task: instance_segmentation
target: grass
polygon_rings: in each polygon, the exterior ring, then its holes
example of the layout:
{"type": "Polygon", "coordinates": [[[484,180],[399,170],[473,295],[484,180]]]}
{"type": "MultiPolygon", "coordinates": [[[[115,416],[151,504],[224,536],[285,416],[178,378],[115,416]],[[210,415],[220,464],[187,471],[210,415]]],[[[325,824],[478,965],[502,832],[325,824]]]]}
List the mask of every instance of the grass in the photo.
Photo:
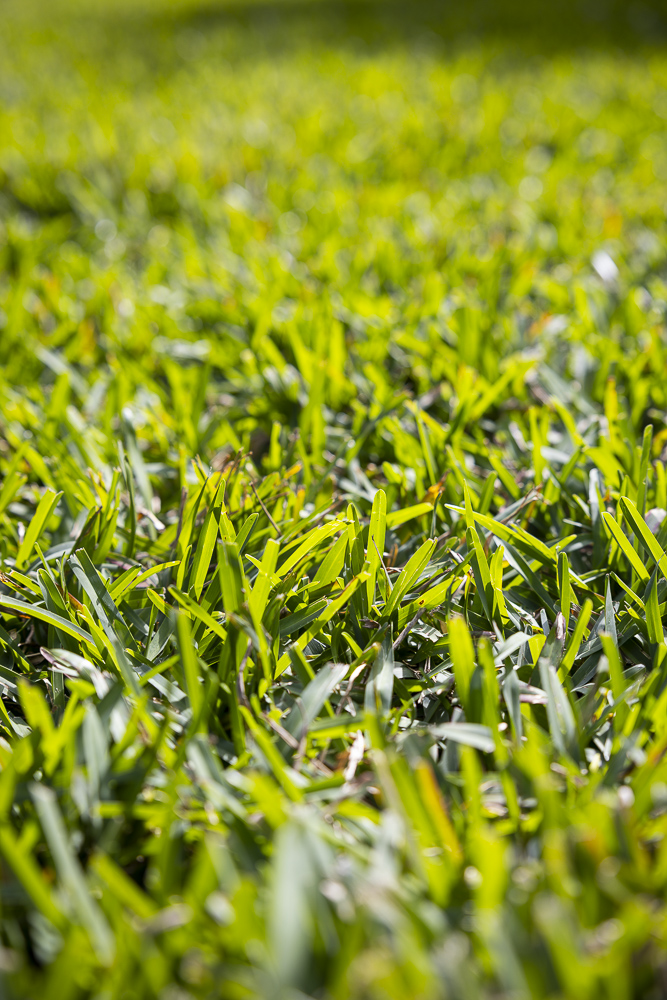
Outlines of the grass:
{"type": "Polygon", "coordinates": [[[611,8],[602,22],[572,6],[566,19],[500,7],[451,15],[435,6],[307,3],[209,7],[108,2],[91,12],[72,1],[55,9],[8,4],[0,52],[0,689],[0,993],[9,999],[186,1000],[209,998],[495,1000],[660,1000],[667,976],[667,517],[667,338],[667,67],[659,8],[611,8]]]}

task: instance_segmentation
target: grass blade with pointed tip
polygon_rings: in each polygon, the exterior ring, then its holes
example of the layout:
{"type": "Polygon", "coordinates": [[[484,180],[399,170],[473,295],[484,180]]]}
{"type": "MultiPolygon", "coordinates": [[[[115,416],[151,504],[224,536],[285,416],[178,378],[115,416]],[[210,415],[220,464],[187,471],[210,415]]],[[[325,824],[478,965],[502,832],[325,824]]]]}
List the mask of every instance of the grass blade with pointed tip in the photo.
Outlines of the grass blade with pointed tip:
{"type": "Polygon", "coordinates": [[[60,630],[73,637],[85,642],[94,649],[98,649],[91,635],[86,632],[76,624],[42,608],[8,597],[0,594],[0,606],[16,612],[17,614],[38,619],[60,630]]]}
{"type": "Polygon", "coordinates": [[[632,568],[642,581],[646,581],[651,577],[642,560],[632,546],[613,515],[605,511],[602,515],[603,522],[616,542],[632,568]]]}
{"type": "Polygon", "coordinates": [[[566,552],[560,552],[558,559],[558,580],[560,600],[560,609],[565,621],[565,628],[567,632],[573,598],[570,582],[569,563],[566,552]]]}
{"type": "Polygon", "coordinates": [[[647,593],[645,597],[645,612],[649,641],[653,643],[662,643],[664,640],[664,636],[659,607],[657,579],[657,568],[651,576],[647,589],[647,593]]]}
{"type": "Polygon", "coordinates": [[[25,564],[42,534],[51,515],[63,494],[48,489],[42,497],[32,518],[27,528],[16,557],[16,569],[21,569],[25,564]]]}
{"type": "Polygon", "coordinates": [[[367,714],[377,714],[385,718],[390,710],[394,683],[394,659],[391,635],[387,635],[384,640],[376,658],[373,662],[364,694],[364,708],[367,714]]]}
{"type": "Polygon", "coordinates": [[[575,627],[560,665],[559,674],[562,677],[570,672],[582,642],[593,608],[592,602],[588,598],[582,608],[577,620],[575,627]]]}
{"type": "Polygon", "coordinates": [[[383,490],[378,490],[374,497],[368,533],[367,558],[369,573],[366,583],[366,593],[369,610],[373,604],[375,595],[375,586],[377,574],[384,551],[386,524],[386,495],[383,490]]]}
{"type": "Polygon", "coordinates": [[[638,540],[649,555],[654,559],[665,579],[667,579],[667,556],[636,507],[628,497],[621,497],[620,505],[624,515],[638,540]]]}
{"type": "Polygon", "coordinates": [[[389,617],[400,604],[403,598],[413,584],[420,576],[426,567],[432,554],[436,544],[435,540],[428,538],[410,558],[393,585],[392,591],[384,609],[384,615],[389,617]]]}

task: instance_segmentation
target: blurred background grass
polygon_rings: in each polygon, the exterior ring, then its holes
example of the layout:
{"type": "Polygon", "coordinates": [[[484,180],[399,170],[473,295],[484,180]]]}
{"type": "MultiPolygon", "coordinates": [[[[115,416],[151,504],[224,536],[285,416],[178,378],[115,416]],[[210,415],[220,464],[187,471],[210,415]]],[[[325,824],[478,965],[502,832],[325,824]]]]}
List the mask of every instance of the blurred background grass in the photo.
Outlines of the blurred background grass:
{"type": "MultiPolygon", "coordinates": [[[[243,400],[260,411],[267,395],[278,419],[291,426],[299,421],[295,386],[269,384],[263,374],[287,362],[303,373],[290,327],[295,318],[312,340],[317,310],[336,315],[345,329],[345,382],[333,389],[332,405],[390,395],[400,382],[423,393],[438,379],[443,324],[467,323],[472,331],[458,359],[492,379],[502,356],[537,343],[561,374],[572,373],[570,346],[585,337],[588,351],[605,350],[595,398],[617,362],[603,342],[617,341],[620,300],[590,264],[596,251],[608,252],[635,293],[623,297],[622,314],[639,310],[629,325],[638,332],[649,304],[657,318],[662,300],[667,188],[665,25],[662,6],[613,3],[511,4],[333,3],[328,0],[235,4],[105,2],[92,7],[74,2],[5,4],[0,73],[1,357],[11,383],[45,372],[34,343],[60,351],[96,380],[124,366],[120,396],[129,402],[155,373],[162,387],[170,354],[195,363],[211,351],[213,392],[221,366],[243,400]],[[402,327],[410,338],[421,323],[433,326],[430,347],[395,346],[402,327]],[[549,315],[565,316],[571,325],[563,335],[539,333],[549,315]]],[[[244,411],[238,411],[237,438],[245,444],[244,411]]],[[[627,358],[638,350],[634,335],[622,345],[627,358]]]]}

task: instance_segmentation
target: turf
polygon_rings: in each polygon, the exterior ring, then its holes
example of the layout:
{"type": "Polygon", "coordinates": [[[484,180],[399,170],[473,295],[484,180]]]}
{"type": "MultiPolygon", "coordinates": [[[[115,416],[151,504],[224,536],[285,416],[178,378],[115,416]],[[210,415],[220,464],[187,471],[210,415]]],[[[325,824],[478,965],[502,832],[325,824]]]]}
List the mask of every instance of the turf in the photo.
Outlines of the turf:
{"type": "Polygon", "coordinates": [[[548,13],[473,4],[464,14],[428,4],[261,3],[211,6],[109,0],[88,11],[75,3],[6,5],[0,49],[0,993],[11,1000],[205,1000],[348,1000],[659,1000],[667,987],[667,606],[667,336],[667,62],[660,8],[564,8],[548,13]]]}

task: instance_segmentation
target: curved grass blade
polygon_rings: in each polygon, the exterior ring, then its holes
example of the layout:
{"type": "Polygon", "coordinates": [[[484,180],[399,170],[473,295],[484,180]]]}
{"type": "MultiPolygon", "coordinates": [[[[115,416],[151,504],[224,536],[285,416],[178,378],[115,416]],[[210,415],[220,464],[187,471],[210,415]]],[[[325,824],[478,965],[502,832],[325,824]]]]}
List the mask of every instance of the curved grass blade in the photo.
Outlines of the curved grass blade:
{"type": "Polygon", "coordinates": [[[94,649],[98,649],[92,636],[75,624],[47,610],[0,594],[0,606],[15,611],[20,615],[35,618],[53,626],[71,636],[85,642],[94,649]]]}

